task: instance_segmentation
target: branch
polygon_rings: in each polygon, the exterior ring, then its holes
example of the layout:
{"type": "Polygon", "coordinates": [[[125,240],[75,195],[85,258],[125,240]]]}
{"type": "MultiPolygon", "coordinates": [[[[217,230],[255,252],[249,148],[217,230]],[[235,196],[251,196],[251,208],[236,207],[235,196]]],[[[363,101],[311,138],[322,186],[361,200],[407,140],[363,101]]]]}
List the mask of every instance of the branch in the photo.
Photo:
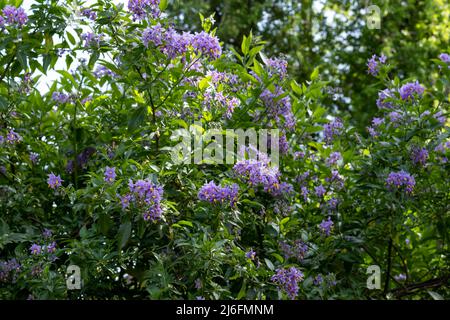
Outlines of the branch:
{"type": "Polygon", "coordinates": [[[433,288],[437,288],[444,285],[449,285],[450,275],[450,274],[447,274],[443,276],[438,278],[437,278],[418,283],[411,284],[406,286],[403,288],[399,288],[395,290],[392,291],[392,293],[396,298],[416,293],[418,291],[433,288]]]}

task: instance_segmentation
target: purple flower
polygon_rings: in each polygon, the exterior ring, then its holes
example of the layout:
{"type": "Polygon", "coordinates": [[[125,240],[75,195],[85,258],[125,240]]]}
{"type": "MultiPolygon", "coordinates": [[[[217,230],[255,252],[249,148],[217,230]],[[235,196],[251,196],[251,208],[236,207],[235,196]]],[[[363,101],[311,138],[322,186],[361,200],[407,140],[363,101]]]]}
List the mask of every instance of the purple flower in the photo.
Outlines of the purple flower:
{"type": "Polygon", "coordinates": [[[195,284],[194,285],[197,290],[200,290],[202,287],[202,282],[198,277],[195,281],[195,284]]]}
{"type": "Polygon", "coordinates": [[[97,16],[96,12],[91,9],[87,8],[82,10],[81,14],[91,20],[96,20],[97,16]]]}
{"type": "Polygon", "coordinates": [[[285,95],[285,96],[281,98],[279,97],[285,94],[285,92],[281,86],[275,85],[275,89],[273,91],[266,89],[261,93],[260,98],[264,105],[267,109],[267,113],[270,118],[275,120],[279,127],[284,127],[291,132],[295,127],[295,118],[292,111],[291,105],[291,101],[289,95],[285,95]]]}
{"type": "Polygon", "coordinates": [[[429,155],[427,149],[423,148],[419,148],[415,147],[417,148],[413,148],[411,155],[411,159],[415,165],[419,164],[423,166],[425,166],[427,160],[429,155]]]}
{"type": "Polygon", "coordinates": [[[441,53],[439,56],[439,57],[443,62],[450,63],[450,55],[446,53],[441,53]]]}
{"type": "Polygon", "coordinates": [[[293,154],[294,160],[296,160],[301,159],[305,157],[305,153],[302,151],[298,151],[294,152],[294,156],[293,154]]]}
{"type": "Polygon", "coordinates": [[[388,114],[388,115],[390,119],[391,122],[395,124],[395,123],[399,122],[400,119],[401,121],[402,116],[401,114],[395,111],[393,111],[388,114]]]}
{"type": "Polygon", "coordinates": [[[99,79],[104,77],[107,76],[114,78],[117,77],[117,74],[108,68],[103,65],[98,65],[93,73],[95,77],[99,78],[99,79]]]}
{"type": "MultiPolygon", "coordinates": [[[[6,19],[6,22],[10,25],[16,24],[20,27],[22,27],[28,21],[28,17],[25,12],[23,8],[16,8],[12,6],[8,5],[3,8],[2,12],[6,19]]],[[[3,18],[3,24],[5,20],[3,18]]]]}
{"type": "Polygon", "coordinates": [[[35,164],[38,162],[39,158],[39,154],[34,152],[32,152],[29,154],[29,158],[32,163],[35,164]]]}
{"type": "Polygon", "coordinates": [[[442,111],[439,111],[432,116],[437,120],[443,125],[446,123],[447,119],[445,115],[444,116],[442,111]]]}
{"type": "Polygon", "coordinates": [[[5,139],[1,134],[0,137],[0,145],[4,143],[5,139]]]}
{"type": "Polygon", "coordinates": [[[381,109],[391,109],[394,107],[393,106],[392,102],[385,101],[388,99],[393,98],[395,97],[394,93],[396,92],[392,89],[384,89],[378,93],[378,98],[376,102],[377,107],[381,109]]]}
{"type": "Polygon", "coordinates": [[[294,267],[290,267],[289,269],[280,269],[282,268],[276,270],[276,274],[272,276],[271,280],[279,285],[279,287],[283,289],[287,294],[290,299],[293,300],[297,297],[299,288],[298,285],[299,282],[302,281],[304,276],[302,272],[294,267]]]}
{"type": "Polygon", "coordinates": [[[12,129],[8,132],[8,133],[6,138],[8,143],[12,144],[18,142],[20,142],[22,139],[22,137],[12,129]]]}
{"type": "Polygon", "coordinates": [[[388,176],[386,180],[386,184],[387,184],[389,189],[399,189],[403,187],[404,187],[407,193],[411,194],[413,191],[415,184],[415,180],[413,176],[412,176],[408,173],[402,170],[398,172],[391,172],[388,176]]]}
{"type": "Polygon", "coordinates": [[[81,39],[85,41],[85,48],[94,47],[99,47],[100,45],[100,41],[102,40],[103,36],[103,34],[101,34],[97,35],[91,32],[86,32],[88,33],[84,33],[81,35],[81,39]]]}
{"type": "Polygon", "coordinates": [[[378,118],[376,117],[372,119],[372,126],[376,128],[377,127],[381,125],[384,121],[384,119],[382,118],[378,118]]]}
{"type": "Polygon", "coordinates": [[[169,28],[164,35],[164,45],[159,49],[171,59],[173,59],[184,54],[188,49],[191,43],[192,38],[192,34],[187,32],[183,32],[182,34],[177,33],[173,28],[169,28]]]}
{"type": "Polygon", "coordinates": [[[232,186],[228,186],[222,187],[219,185],[217,185],[212,181],[206,184],[199,190],[198,195],[199,200],[206,201],[215,204],[219,203],[222,204],[225,202],[229,202],[232,207],[234,206],[237,200],[238,196],[238,192],[239,188],[237,184],[233,184],[232,186]]]}
{"type": "Polygon", "coordinates": [[[50,253],[54,253],[56,250],[56,242],[53,242],[47,246],[47,252],[50,253]]]}
{"type": "Polygon", "coordinates": [[[288,63],[286,60],[277,58],[270,58],[266,60],[267,66],[269,70],[269,75],[271,76],[276,75],[274,74],[279,75],[280,79],[282,79],[286,77],[287,73],[287,69],[288,63]]]}
{"type": "Polygon", "coordinates": [[[246,258],[251,259],[249,260],[254,260],[256,255],[256,252],[252,250],[254,249],[250,249],[249,251],[245,253],[246,258]]]}
{"type": "Polygon", "coordinates": [[[324,185],[320,185],[316,187],[315,188],[315,193],[317,197],[321,198],[325,195],[326,191],[326,189],[322,186],[324,185]]]}
{"type": "Polygon", "coordinates": [[[336,198],[332,197],[334,198],[329,199],[327,202],[328,207],[332,210],[335,210],[336,209],[339,202],[336,198]]]}
{"type": "Polygon", "coordinates": [[[369,73],[374,76],[378,75],[380,67],[380,64],[385,64],[386,62],[386,56],[385,56],[382,54],[379,58],[377,55],[373,55],[367,62],[368,72],[369,73]]]}
{"type": "Polygon", "coordinates": [[[307,187],[306,186],[302,186],[301,189],[301,193],[303,197],[305,202],[309,201],[308,200],[309,191],[307,187]]]}
{"type": "Polygon", "coordinates": [[[192,38],[192,46],[197,54],[201,54],[207,57],[212,60],[219,58],[222,53],[222,50],[217,37],[213,36],[203,31],[195,34],[192,38]]]}
{"type": "Polygon", "coordinates": [[[298,260],[299,261],[303,261],[308,251],[308,245],[304,242],[303,241],[298,239],[293,242],[293,244],[290,244],[284,241],[282,241],[279,243],[281,251],[282,251],[284,256],[286,260],[290,258],[294,258],[298,260]]]}
{"type": "Polygon", "coordinates": [[[326,162],[328,166],[330,166],[335,165],[338,161],[342,159],[342,156],[340,152],[332,152],[328,158],[327,158],[326,162]]]}
{"type": "Polygon", "coordinates": [[[292,191],[292,186],[286,183],[281,183],[279,179],[280,175],[278,168],[269,166],[269,160],[263,157],[265,156],[261,154],[259,156],[260,160],[251,159],[238,161],[234,166],[233,169],[237,175],[241,177],[242,180],[246,181],[249,186],[255,186],[262,185],[265,191],[275,196],[278,196],[292,191]]]}
{"type": "Polygon", "coordinates": [[[57,189],[56,188],[61,186],[63,181],[58,174],[58,176],[57,177],[54,173],[50,173],[49,175],[48,173],[48,178],[47,182],[49,187],[53,189],[57,189]]]}
{"type": "Polygon", "coordinates": [[[51,237],[52,235],[52,231],[49,229],[45,228],[42,234],[45,240],[46,239],[47,239],[51,237]]]}
{"type": "Polygon", "coordinates": [[[71,100],[69,95],[65,94],[61,92],[53,92],[52,97],[53,100],[59,104],[63,104],[69,102],[71,100]]]}
{"type": "Polygon", "coordinates": [[[31,254],[35,255],[39,255],[41,253],[42,249],[42,247],[40,245],[34,244],[30,247],[30,250],[31,254]]]}
{"type": "Polygon", "coordinates": [[[148,48],[148,45],[150,42],[157,46],[161,45],[163,42],[163,29],[160,24],[161,23],[159,23],[155,25],[145,29],[142,34],[142,41],[144,45],[144,46],[148,48]]]}
{"type": "Polygon", "coordinates": [[[322,221],[319,225],[319,227],[322,233],[327,236],[330,236],[331,230],[332,229],[334,224],[330,217],[328,217],[328,220],[322,220],[322,221]]]}
{"type": "Polygon", "coordinates": [[[17,279],[18,273],[19,272],[20,272],[22,267],[18,261],[14,258],[11,259],[7,261],[0,261],[0,283],[3,282],[8,282],[15,283],[17,279]]]}
{"type": "Polygon", "coordinates": [[[372,127],[367,127],[367,131],[369,132],[370,136],[374,138],[379,136],[379,132],[377,131],[372,127]]]}
{"type": "Polygon", "coordinates": [[[129,183],[129,189],[131,194],[128,194],[121,198],[122,206],[124,208],[128,207],[130,201],[134,201],[138,207],[140,207],[143,211],[143,217],[145,221],[150,221],[155,222],[161,218],[162,210],[160,203],[162,199],[163,193],[163,188],[160,186],[148,180],[138,180],[134,183],[130,178],[129,183]]]}
{"type": "Polygon", "coordinates": [[[105,182],[112,183],[115,179],[116,178],[115,167],[108,167],[108,165],[105,169],[104,180],[105,182]]]}
{"type": "Polygon", "coordinates": [[[119,196],[119,197],[121,201],[122,209],[124,209],[128,208],[130,203],[132,199],[132,195],[131,194],[127,194],[123,196],[119,196]]]}
{"type": "Polygon", "coordinates": [[[128,8],[130,12],[131,12],[133,16],[133,20],[141,20],[145,19],[147,12],[150,12],[154,18],[158,17],[160,15],[159,4],[160,0],[129,0],[128,4],[128,8]]]}
{"type": "Polygon", "coordinates": [[[280,136],[279,137],[279,147],[280,153],[284,155],[288,153],[289,149],[289,146],[285,132],[281,132],[280,136]]]}
{"type": "Polygon", "coordinates": [[[324,125],[324,135],[325,139],[328,143],[332,142],[335,137],[341,135],[343,127],[344,127],[342,121],[338,118],[337,118],[332,121],[331,122],[324,125]]]}
{"type": "Polygon", "coordinates": [[[400,96],[402,100],[414,99],[414,95],[422,96],[424,92],[425,88],[417,81],[415,82],[407,83],[400,88],[399,91],[400,96]]]}
{"type": "Polygon", "coordinates": [[[402,282],[400,281],[405,281],[407,278],[405,274],[397,274],[399,275],[395,275],[394,278],[397,281],[402,282]]]}
{"type": "Polygon", "coordinates": [[[321,274],[318,275],[314,278],[313,283],[314,285],[318,286],[323,283],[323,278],[321,274]]]}

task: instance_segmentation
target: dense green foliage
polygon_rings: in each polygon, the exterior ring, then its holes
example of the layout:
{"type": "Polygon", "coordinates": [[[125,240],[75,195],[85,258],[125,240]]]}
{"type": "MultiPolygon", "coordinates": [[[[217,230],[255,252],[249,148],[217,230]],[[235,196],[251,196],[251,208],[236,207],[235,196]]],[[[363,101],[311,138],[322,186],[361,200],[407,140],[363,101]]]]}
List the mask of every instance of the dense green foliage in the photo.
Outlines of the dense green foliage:
{"type": "MultiPolygon", "coordinates": [[[[325,41],[319,46],[336,54],[336,60],[328,60],[306,39],[293,49],[277,42],[263,43],[283,38],[269,30],[256,32],[266,3],[248,4],[256,12],[248,17],[239,2],[231,1],[224,5],[237,21],[216,29],[212,17],[202,16],[194,33],[181,32],[195,25],[187,20],[171,28],[177,5],[153,0],[141,18],[136,16],[137,9],[99,0],[89,10],[77,1],[35,0],[26,21],[5,21],[0,36],[0,299],[197,299],[334,299],[449,298],[449,258],[450,194],[449,65],[438,58],[440,44],[416,51],[412,66],[403,63],[413,49],[402,45],[400,28],[386,42],[371,39],[369,34],[353,40],[365,48],[354,57],[325,41]],[[183,128],[202,133],[209,128],[232,129],[280,129],[280,163],[278,168],[243,161],[236,164],[177,164],[172,158],[173,132],[183,128]],[[341,87],[352,95],[352,109],[358,117],[336,110],[330,87],[341,87]],[[81,268],[82,290],[66,290],[66,268],[74,264],[81,268]],[[368,290],[366,269],[371,265],[381,266],[382,290],[368,290]],[[366,62],[374,54],[386,53],[387,61],[376,65],[375,77],[367,74],[366,62]],[[42,76],[56,70],[60,76],[46,92],[38,89],[42,76]],[[223,187],[229,197],[211,199],[210,180],[223,187]],[[280,56],[286,47],[293,75],[286,74],[282,60],[270,58],[280,56]],[[338,60],[351,64],[350,73],[338,75],[338,60]],[[283,285],[283,281],[298,283],[298,291],[283,285]],[[252,176],[255,165],[266,180],[252,176]],[[218,47],[216,34],[230,46],[218,47]],[[237,184],[237,194],[225,188],[237,184]],[[157,14],[158,9],[168,12],[169,16],[157,14]],[[253,166],[244,174],[239,169],[253,166]]],[[[311,18],[312,12],[294,8],[293,21],[281,28],[285,33],[295,29],[294,24],[311,18]]],[[[409,9],[399,6],[394,16],[401,22],[409,9]]],[[[434,18],[425,10],[418,12],[417,22],[434,18]]],[[[195,16],[191,11],[184,11],[185,18],[195,16]]],[[[327,5],[340,10],[331,0],[327,5]]],[[[180,2],[178,8],[189,8],[180,2]]]]}

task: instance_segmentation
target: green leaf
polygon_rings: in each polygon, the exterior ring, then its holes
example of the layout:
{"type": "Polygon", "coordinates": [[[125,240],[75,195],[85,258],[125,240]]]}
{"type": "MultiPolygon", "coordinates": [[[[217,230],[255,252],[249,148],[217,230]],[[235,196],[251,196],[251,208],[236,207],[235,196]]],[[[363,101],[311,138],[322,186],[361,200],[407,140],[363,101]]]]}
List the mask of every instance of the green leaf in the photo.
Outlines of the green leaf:
{"type": "Polygon", "coordinates": [[[129,239],[131,234],[131,223],[132,222],[128,221],[124,223],[119,227],[119,229],[117,238],[118,242],[118,249],[119,251],[125,246],[129,239]]]}
{"type": "Polygon", "coordinates": [[[159,8],[161,11],[165,11],[166,7],[167,9],[168,4],[168,0],[160,0],[159,7],[159,8]]]}
{"type": "Polygon", "coordinates": [[[44,54],[43,57],[43,73],[46,74],[49,66],[50,66],[52,60],[52,56],[49,54],[44,54]]]}
{"type": "Polygon", "coordinates": [[[27,56],[25,51],[23,50],[18,50],[16,56],[23,69],[27,69],[27,56]]]}
{"type": "Polygon", "coordinates": [[[249,53],[251,41],[251,35],[248,37],[247,38],[244,34],[242,43],[241,45],[241,49],[243,54],[246,55],[249,53]]]}
{"type": "Polygon", "coordinates": [[[264,259],[266,264],[269,269],[273,271],[274,269],[275,271],[275,268],[273,264],[269,259],[265,258],[264,259]]]}
{"type": "Polygon", "coordinates": [[[312,81],[316,80],[318,78],[319,74],[319,69],[320,68],[316,67],[311,74],[310,78],[311,78],[312,81]]]}
{"type": "Polygon", "coordinates": [[[291,83],[291,87],[294,92],[299,95],[302,95],[303,93],[302,87],[294,80],[292,80],[291,83]]]}
{"type": "Polygon", "coordinates": [[[8,107],[9,103],[7,99],[2,96],[0,96],[0,111],[6,111],[8,107]]]}
{"type": "Polygon", "coordinates": [[[70,73],[65,70],[57,70],[57,72],[63,76],[65,78],[70,81],[73,85],[73,86],[77,87],[78,85],[74,78],[70,73]]]}
{"type": "Polygon", "coordinates": [[[431,297],[435,300],[444,300],[444,298],[439,294],[433,291],[429,290],[427,291],[431,297]]]}
{"type": "Polygon", "coordinates": [[[236,298],[238,300],[239,300],[245,297],[246,295],[246,280],[244,279],[243,283],[239,292],[236,298]]]}
{"type": "Polygon", "coordinates": [[[143,122],[147,113],[147,107],[143,106],[141,106],[134,110],[134,111],[131,115],[128,121],[128,130],[131,132],[135,131],[143,122]]]}
{"type": "Polygon", "coordinates": [[[75,37],[69,32],[66,32],[67,37],[69,41],[72,45],[75,45],[76,43],[75,37]]]}

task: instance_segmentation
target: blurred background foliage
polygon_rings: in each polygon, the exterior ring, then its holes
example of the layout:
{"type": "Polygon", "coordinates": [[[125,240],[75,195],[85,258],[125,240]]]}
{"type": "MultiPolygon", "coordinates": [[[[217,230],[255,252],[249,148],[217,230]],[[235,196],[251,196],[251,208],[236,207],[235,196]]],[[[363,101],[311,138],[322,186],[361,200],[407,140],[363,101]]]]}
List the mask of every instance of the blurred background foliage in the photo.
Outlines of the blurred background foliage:
{"type": "Polygon", "coordinates": [[[219,37],[226,47],[239,45],[244,37],[250,30],[267,42],[266,53],[270,55],[278,55],[281,51],[289,62],[289,72],[299,82],[307,79],[316,66],[320,66],[322,79],[330,82],[329,91],[334,92],[327,104],[332,108],[329,112],[350,113],[353,124],[361,129],[365,128],[376,111],[376,105],[373,99],[377,91],[383,88],[381,83],[377,83],[365,72],[367,59],[374,54],[384,53],[388,58],[389,64],[394,65],[397,75],[402,79],[429,79],[428,83],[433,83],[438,73],[429,73],[428,65],[430,60],[449,50],[450,10],[450,2],[443,0],[408,0],[404,1],[390,0],[372,1],[350,0],[229,0],[225,1],[217,0],[202,1],[198,0],[173,0],[166,12],[177,21],[177,25],[192,31],[201,29],[198,11],[207,16],[214,13],[219,37]],[[369,29],[366,23],[370,15],[367,8],[373,4],[380,8],[380,29],[369,29]]]}

